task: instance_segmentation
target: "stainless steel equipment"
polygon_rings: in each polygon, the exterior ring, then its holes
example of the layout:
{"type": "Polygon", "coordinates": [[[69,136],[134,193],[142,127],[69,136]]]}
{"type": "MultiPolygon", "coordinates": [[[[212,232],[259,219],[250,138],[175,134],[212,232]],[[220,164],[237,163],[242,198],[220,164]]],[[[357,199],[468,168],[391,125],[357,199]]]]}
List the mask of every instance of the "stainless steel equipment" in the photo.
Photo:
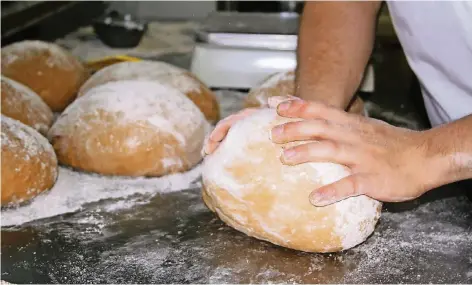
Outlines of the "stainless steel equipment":
{"type": "MultiPolygon", "coordinates": [[[[209,15],[197,33],[197,43],[192,56],[191,71],[212,88],[225,88],[248,89],[258,85],[264,78],[276,72],[290,70],[296,68],[296,53],[298,34],[299,14],[287,12],[279,13],[249,13],[227,12],[217,12],[209,15]]],[[[361,91],[372,92],[374,84],[373,69],[370,65],[361,91]]]]}

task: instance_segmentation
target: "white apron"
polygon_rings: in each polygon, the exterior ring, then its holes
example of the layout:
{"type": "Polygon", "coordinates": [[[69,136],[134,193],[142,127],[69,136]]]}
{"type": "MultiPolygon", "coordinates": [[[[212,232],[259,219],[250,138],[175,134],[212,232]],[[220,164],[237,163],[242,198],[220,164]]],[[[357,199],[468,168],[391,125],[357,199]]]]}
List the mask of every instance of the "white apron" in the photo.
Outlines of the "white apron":
{"type": "Polygon", "coordinates": [[[452,121],[463,117],[472,114],[472,1],[387,1],[393,24],[410,66],[418,78],[420,82],[427,112],[432,125],[434,126],[452,121]]]}

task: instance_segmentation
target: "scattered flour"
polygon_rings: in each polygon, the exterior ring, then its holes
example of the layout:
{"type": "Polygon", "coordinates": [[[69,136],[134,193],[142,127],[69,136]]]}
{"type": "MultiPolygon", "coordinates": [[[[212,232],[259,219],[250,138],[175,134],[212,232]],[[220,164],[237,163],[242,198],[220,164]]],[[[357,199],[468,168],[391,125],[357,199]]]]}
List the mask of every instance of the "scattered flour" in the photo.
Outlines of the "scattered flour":
{"type": "Polygon", "coordinates": [[[154,61],[147,61],[130,62],[122,62],[111,65],[100,70],[85,82],[79,91],[79,96],[84,95],[87,91],[96,86],[113,81],[129,80],[152,81],[156,81],[163,84],[167,84],[175,88],[184,93],[191,92],[195,92],[200,93],[201,85],[197,80],[192,77],[183,69],[164,62],[154,61]]]}
{"type": "MultiPolygon", "coordinates": [[[[80,211],[86,204],[108,199],[125,197],[137,194],[150,194],[177,191],[199,186],[199,178],[201,173],[199,165],[188,172],[156,178],[137,178],[115,177],[105,177],[94,174],[82,173],[66,168],[60,166],[58,179],[55,185],[51,190],[44,193],[34,199],[30,204],[14,209],[9,209],[2,212],[1,221],[3,226],[19,225],[36,220],[72,212],[80,211]]],[[[129,207],[130,204],[117,201],[117,204],[109,205],[103,210],[114,211],[122,207],[129,207]]]]}
{"type": "Polygon", "coordinates": [[[12,151],[19,150],[24,153],[24,160],[28,160],[32,157],[36,156],[44,152],[48,152],[54,159],[56,156],[54,151],[47,139],[34,129],[18,121],[2,115],[1,120],[2,129],[1,136],[1,142],[2,150],[5,148],[12,151]]]}
{"type": "Polygon", "coordinates": [[[273,88],[285,81],[292,82],[295,80],[295,75],[294,71],[288,71],[286,72],[281,72],[274,74],[265,80],[258,88],[258,89],[267,88],[273,88]]]}
{"type": "Polygon", "coordinates": [[[247,103],[250,107],[255,104],[261,106],[269,106],[267,101],[269,97],[276,96],[294,95],[295,87],[295,75],[294,71],[285,71],[276,73],[270,76],[257,86],[251,89],[247,97],[247,103]]]}
{"type": "MultiPolygon", "coordinates": [[[[208,194],[213,198],[216,211],[235,227],[263,239],[271,239],[275,243],[297,243],[296,239],[303,240],[305,234],[315,234],[319,227],[324,227],[324,223],[304,217],[318,213],[306,210],[302,202],[290,202],[306,199],[315,185],[324,185],[332,183],[350,174],[344,166],[331,163],[310,163],[294,166],[287,166],[280,163],[277,157],[262,159],[264,157],[256,156],[248,157],[247,149],[260,148],[271,149],[273,145],[281,151],[280,146],[276,146],[269,141],[269,134],[272,126],[286,122],[287,120],[277,116],[276,111],[272,109],[262,109],[234,124],[224,141],[212,155],[206,157],[204,165],[203,180],[226,190],[231,199],[210,190],[208,194]],[[259,215],[257,208],[252,205],[253,199],[250,192],[255,191],[260,187],[265,188],[261,192],[270,197],[270,202],[259,210],[263,213],[259,215]],[[258,165],[258,169],[250,168],[251,174],[246,177],[235,177],[234,173],[227,170],[242,167],[250,167],[250,165],[258,165]],[[295,220],[302,219],[304,225],[298,228],[290,225],[292,231],[290,235],[279,233],[286,232],[288,225],[284,223],[288,216],[295,220]],[[241,210],[246,216],[242,217],[237,215],[239,209],[252,209],[251,211],[241,210]]],[[[366,196],[360,196],[346,199],[332,206],[331,211],[335,234],[340,238],[344,249],[350,248],[358,244],[371,234],[380,215],[379,211],[381,203],[366,196]]],[[[326,244],[326,250],[330,251],[336,242],[332,244],[326,244]]],[[[297,246],[312,246],[306,243],[297,246]]]]}
{"type": "Polygon", "coordinates": [[[75,68],[75,63],[71,61],[71,56],[67,51],[56,44],[40,41],[34,41],[28,40],[26,41],[17,42],[2,48],[1,52],[2,56],[2,69],[14,63],[20,59],[25,60],[40,56],[47,56],[46,61],[46,65],[51,68],[58,66],[62,69],[69,70],[75,68]]]}
{"type": "MultiPolygon", "coordinates": [[[[68,106],[50,130],[49,136],[58,136],[69,133],[71,127],[75,126],[83,130],[91,127],[86,119],[91,117],[95,120],[101,120],[100,112],[119,115],[119,122],[123,124],[141,122],[156,127],[157,130],[166,132],[173,135],[183,145],[187,144],[189,139],[197,132],[202,129],[202,125],[207,124],[201,111],[194,105],[192,101],[179,91],[169,86],[149,81],[121,81],[107,83],[89,90],[85,96],[79,98],[72,104],[68,106]]],[[[133,144],[133,139],[128,143],[133,144]]]]}
{"type": "Polygon", "coordinates": [[[16,81],[3,76],[1,78],[1,84],[2,90],[8,90],[4,92],[11,95],[2,97],[2,108],[12,108],[15,110],[10,110],[18,113],[23,111],[29,122],[36,122],[33,127],[35,129],[43,133],[47,132],[49,128],[48,123],[52,122],[53,114],[47,104],[43,101],[41,97],[28,87],[16,81]]]}

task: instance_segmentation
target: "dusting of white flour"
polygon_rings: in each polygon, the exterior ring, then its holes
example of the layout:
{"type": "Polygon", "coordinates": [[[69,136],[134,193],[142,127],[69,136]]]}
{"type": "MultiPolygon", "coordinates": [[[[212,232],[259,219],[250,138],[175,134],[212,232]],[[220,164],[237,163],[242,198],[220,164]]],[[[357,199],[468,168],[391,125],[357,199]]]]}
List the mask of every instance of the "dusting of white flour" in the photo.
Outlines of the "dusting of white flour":
{"type": "Polygon", "coordinates": [[[34,129],[18,121],[2,115],[1,118],[2,129],[1,136],[1,141],[2,149],[5,148],[11,151],[21,150],[25,154],[23,159],[28,160],[44,152],[48,152],[54,159],[56,156],[54,151],[47,139],[34,129]],[[13,135],[13,137],[6,134],[3,130],[4,128],[8,130],[9,133],[13,135]]]}
{"type": "Polygon", "coordinates": [[[78,93],[82,95],[88,91],[92,86],[96,86],[111,81],[131,80],[148,81],[155,81],[167,84],[175,88],[184,93],[191,92],[191,91],[200,93],[200,84],[197,80],[186,74],[185,70],[164,62],[154,61],[139,61],[135,62],[122,62],[111,65],[100,70],[87,80],[78,93]]]}
{"type": "Polygon", "coordinates": [[[287,81],[294,81],[295,79],[295,74],[291,71],[285,71],[287,72],[282,72],[274,74],[271,76],[258,87],[258,89],[272,88],[275,87],[282,82],[287,81]]]}
{"type": "MultiPolygon", "coordinates": [[[[116,177],[107,177],[94,174],[83,173],[74,171],[68,168],[60,167],[58,179],[55,185],[51,190],[44,193],[34,199],[30,204],[14,209],[9,209],[2,212],[1,221],[3,226],[21,225],[21,224],[36,220],[72,212],[80,211],[85,204],[113,198],[120,198],[130,196],[136,194],[148,194],[170,192],[188,189],[199,185],[198,179],[201,173],[199,165],[188,172],[170,175],[157,178],[138,178],[116,177]]],[[[106,210],[114,211],[119,205],[126,207],[122,202],[118,201],[115,206],[108,205],[106,210]]]]}
{"type": "MultiPolygon", "coordinates": [[[[244,206],[248,202],[243,199],[247,194],[247,189],[255,186],[243,184],[226,170],[234,163],[238,161],[266,167],[262,162],[260,157],[248,157],[246,152],[247,146],[261,143],[270,148],[269,136],[271,127],[277,123],[276,110],[267,108],[259,111],[237,122],[230,130],[225,140],[213,154],[205,159],[203,175],[205,181],[209,181],[224,189],[234,198],[239,200],[244,206]]],[[[333,219],[335,223],[334,231],[342,242],[343,248],[349,248],[361,242],[374,230],[375,224],[379,216],[378,210],[381,203],[365,196],[359,196],[343,200],[335,205],[336,215],[333,219]]],[[[350,174],[343,166],[332,163],[307,163],[301,165],[293,166],[281,165],[281,173],[283,181],[292,183],[295,185],[302,175],[315,184],[327,185],[345,177],[350,174]]],[[[275,197],[269,216],[273,214],[274,218],[282,213],[295,217],[300,215],[295,208],[283,202],[285,196],[289,199],[292,189],[279,188],[273,181],[275,177],[253,177],[254,181],[264,181],[268,185],[272,185],[275,197]]],[[[284,240],[278,233],[280,225],[269,225],[264,223],[264,216],[256,221],[263,227],[265,232],[284,240]]],[[[247,224],[247,219],[243,217],[233,216],[233,213],[219,213],[228,216],[240,223],[247,224]]],[[[314,223],[306,227],[317,227],[322,225],[314,223]]],[[[281,123],[285,121],[277,121],[281,123]]]]}
{"type": "MultiPolygon", "coordinates": [[[[42,132],[46,132],[49,127],[45,122],[50,122],[53,116],[52,112],[46,103],[42,99],[39,95],[38,95],[32,90],[26,86],[18,82],[8,78],[4,76],[1,77],[2,88],[8,88],[13,96],[7,96],[2,100],[5,100],[3,104],[7,105],[11,108],[13,108],[20,105],[26,107],[25,114],[24,114],[30,122],[37,122],[33,127],[37,130],[42,132]],[[28,102],[28,104],[24,103],[28,102]]],[[[17,111],[22,111],[20,110],[14,110],[17,111]]]]}
{"type": "Polygon", "coordinates": [[[71,59],[70,55],[62,48],[55,44],[39,41],[33,41],[29,40],[15,43],[2,48],[2,68],[6,67],[11,64],[15,63],[19,59],[23,60],[32,58],[36,57],[40,55],[49,55],[46,60],[46,65],[51,68],[59,66],[63,69],[69,70],[74,68],[75,66],[71,59]]]}
{"type": "Polygon", "coordinates": [[[90,128],[89,121],[83,119],[91,117],[101,121],[100,111],[114,114],[119,114],[119,122],[123,124],[137,122],[142,122],[154,127],[158,130],[172,134],[183,145],[187,144],[192,136],[202,129],[202,125],[207,124],[201,111],[196,107],[194,103],[179,91],[169,86],[149,81],[127,81],[112,82],[96,87],[88,91],[86,95],[77,99],[73,104],[69,105],[50,130],[50,136],[58,136],[68,133],[72,126],[85,130],[90,128]]]}

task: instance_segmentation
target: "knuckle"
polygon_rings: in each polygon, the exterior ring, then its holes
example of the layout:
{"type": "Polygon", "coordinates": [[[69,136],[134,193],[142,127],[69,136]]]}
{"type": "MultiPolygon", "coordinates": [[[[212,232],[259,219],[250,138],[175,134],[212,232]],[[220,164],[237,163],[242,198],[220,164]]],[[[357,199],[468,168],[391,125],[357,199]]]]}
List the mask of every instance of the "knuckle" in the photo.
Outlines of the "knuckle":
{"type": "Polygon", "coordinates": [[[304,101],[294,100],[292,103],[298,113],[302,114],[307,115],[311,113],[311,108],[309,102],[304,101]]]}
{"type": "Polygon", "coordinates": [[[349,184],[349,194],[355,196],[353,195],[358,195],[362,194],[362,183],[359,175],[351,175],[348,180],[349,184]]]}
{"type": "Polygon", "coordinates": [[[335,155],[341,153],[342,149],[342,147],[338,142],[334,141],[324,141],[323,144],[324,149],[328,154],[335,155]]]}

